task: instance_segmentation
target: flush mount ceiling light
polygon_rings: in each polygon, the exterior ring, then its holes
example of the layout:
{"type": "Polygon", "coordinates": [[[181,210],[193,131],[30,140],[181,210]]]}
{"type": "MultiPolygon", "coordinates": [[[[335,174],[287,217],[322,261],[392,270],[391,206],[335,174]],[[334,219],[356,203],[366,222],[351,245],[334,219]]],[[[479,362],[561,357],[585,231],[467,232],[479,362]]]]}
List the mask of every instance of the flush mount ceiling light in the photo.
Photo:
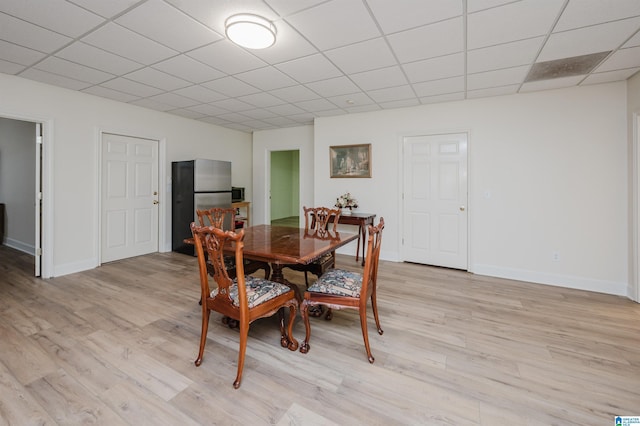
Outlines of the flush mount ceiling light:
{"type": "Polygon", "coordinates": [[[271,46],[275,43],[276,35],[276,29],[272,22],[260,16],[251,14],[237,14],[229,17],[225,22],[225,31],[226,35],[230,40],[239,45],[251,49],[263,49],[271,46]]]}

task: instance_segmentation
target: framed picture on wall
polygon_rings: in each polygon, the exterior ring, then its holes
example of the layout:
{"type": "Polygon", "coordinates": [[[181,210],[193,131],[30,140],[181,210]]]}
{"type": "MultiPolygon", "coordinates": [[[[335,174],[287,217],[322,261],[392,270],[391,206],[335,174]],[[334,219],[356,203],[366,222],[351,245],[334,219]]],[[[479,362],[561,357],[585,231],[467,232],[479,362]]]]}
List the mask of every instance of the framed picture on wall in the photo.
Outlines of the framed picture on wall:
{"type": "Polygon", "coordinates": [[[360,144],[356,145],[352,145],[330,146],[330,178],[371,178],[371,144],[360,144]]]}

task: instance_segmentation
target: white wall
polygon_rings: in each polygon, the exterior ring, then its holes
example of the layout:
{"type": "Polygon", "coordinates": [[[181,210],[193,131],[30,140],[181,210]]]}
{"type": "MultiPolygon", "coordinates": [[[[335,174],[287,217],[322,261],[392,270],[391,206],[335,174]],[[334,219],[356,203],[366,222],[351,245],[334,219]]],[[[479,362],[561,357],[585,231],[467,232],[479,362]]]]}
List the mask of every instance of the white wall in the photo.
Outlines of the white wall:
{"type": "Polygon", "coordinates": [[[31,254],[35,254],[35,208],[34,203],[36,167],[35,163],[36,147],[36,123],[0,118],[0,203],[5,203],[5,223],[4,244],[14,248],[31,254]]]}
{"type": "Polygon", "coordinates": [[[632,299],[640,302],[640,252],[639,248],[640,240],[640,175],[639,171],[640,163],[640,71],[631,78],[627,82],[627,108],[629,151],[628,159],[629,177],[629,198],[630,202],[629,211],[629,224],[631,232],[629,234],[629,294],[632,299]]]}
{"type": "MultiPolygon", "coordinates": [[[[269,192],[270,156],[271,151],[299,150],[300,166],[300,179],[299,183],[300,191],[300,205],[312,206],[314,202],[314,187],[313,126],[302,126],[290,128],[253,132],[253,171],[254,175],[253,187],[254,191],[252,200],[254,224],[264,224],[270,222],[269,211],[270,202],[268,196],[269,192]]],[[[300,215],[302,215],[302,210],[300,206],[300,215]]]]}
{"type": "Polygon", "coordinates": [[[45,122],[45,153],[51,163],[51,169],[45,172],[45,197],[50,192],[51,221],[50,240],[43,249],[53,251],[50,275],[55,276],[90,268],[98,265],[99,231],[99,161],[100,131],[105,131],[160,140],[165,149],[160,180],[165,186],[165,192],[160,191],[161,215],[164,225],[161,231],[160,251],[170,250],[170,161],[198,158],[208,158],[233,161],[233,185],[250,187],[252,181],[251,154],[252,150],[251,135],[217,126],[52,86],[0,73],[0,116],[45,122]]]}
{"type": "MultiPolygon", "coordinates": [[[[608,84],[449,103],[317,119],[314,128],[314,203],[332,205],[336,196],[348,190],[360,201],[360,211],[375,213],[387,222],[381,257],[392,260],[401,260],[401,142],[403,136],[449,132],[469,132],[469,160],[470,270],[476,273],[618,294],[627,294],[628,271],[627,168],[626,83],[619,82],[608,84]],[[329,179],[329,145],[372,143],[372,179],[329,179]],[[560,262],[552,261],[552,252],[560,253],[560,262]],[[491,191],[491,199],[483,198],[485,191],[491,191]]],[[[350,254],[356,249],[341,250],[350,254]]]]}

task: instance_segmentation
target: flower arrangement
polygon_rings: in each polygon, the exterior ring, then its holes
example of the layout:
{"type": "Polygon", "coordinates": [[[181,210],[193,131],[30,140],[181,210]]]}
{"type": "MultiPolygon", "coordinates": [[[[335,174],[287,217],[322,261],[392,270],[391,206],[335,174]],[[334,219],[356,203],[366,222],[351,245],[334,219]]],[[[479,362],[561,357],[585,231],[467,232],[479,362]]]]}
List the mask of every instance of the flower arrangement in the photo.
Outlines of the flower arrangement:
{"type": "Polygon", "coordinates": [[[356,208],[358,207],[358,203],[356,199],[348,192],[344,194],[339,196],[336,200],[335,207],[342,208],[347,208],[351,209],[356,208]]]}

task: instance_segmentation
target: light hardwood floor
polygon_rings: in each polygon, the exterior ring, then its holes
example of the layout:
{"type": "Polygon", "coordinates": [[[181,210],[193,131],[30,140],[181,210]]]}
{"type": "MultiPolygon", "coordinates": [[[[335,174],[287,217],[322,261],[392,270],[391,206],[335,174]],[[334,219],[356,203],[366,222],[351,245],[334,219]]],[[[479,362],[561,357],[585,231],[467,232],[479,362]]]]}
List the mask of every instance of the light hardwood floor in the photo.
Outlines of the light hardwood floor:
{"type": "MultiPolygon", "coordinates": [[[[200,326],[199,286],[195,258],[175,253],[155,254],[106,264],[94,270],[46,280],[32,277],[33,258],[2,246],[0,250],[0,425],[92,425],[258,425],[265,424],[288,425],[614,425],[614,415],[640,415],[640,306],[625,298],[521,282],[483,277],[453,270],[381,261],[379,273],[379,307],[384,336],[377,335],[370,310],[370,338],[375,364],[367,363],[357,315],[354,311],[335,311],[333,322],[312,318],[311,351],[306,355],[280,347],[276,318],[259,320],[251,326],[242,386],[233,390],[239,333],[220,324],[219,315],[213,315],[203,365],[195,368],[200,326]]],[[[358,269],[354,257],[338,256],[338,267],[358,269]]],[[[294,329],[297,340],[303,340],[304,326],[299,318],[294,329]]],[[[287,270],[290,279],[303,283],[302,274],[287,270]]]]}

